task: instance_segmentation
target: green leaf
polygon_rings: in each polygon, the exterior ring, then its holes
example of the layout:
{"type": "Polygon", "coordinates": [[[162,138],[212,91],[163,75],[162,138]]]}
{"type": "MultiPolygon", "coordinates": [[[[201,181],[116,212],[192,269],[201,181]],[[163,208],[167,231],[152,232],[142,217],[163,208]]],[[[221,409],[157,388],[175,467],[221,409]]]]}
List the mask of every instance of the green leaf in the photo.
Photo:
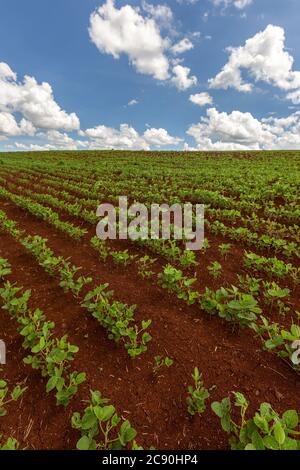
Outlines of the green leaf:
{"type": "Polygon", "coordinates": [[[283,428],[280,422],[277,422],[274,427],[274,436],[279,445],[282,446],[285,440],[286,436],[283,428]]]}
{"type": "Polygon", "coordinates": [[[272,414],[272,408],[270,404],[265,402],[260,404],[260,410],[261,416],[265,418],[270,421],[272,414]]]}
{"type": "Polygon", "coordinates": [[[273,436],[265,436],[263,439],[264,443],[266,448],[272,450],[279,450],[279,446],[276,440],[273,436]]]}
{"type": "Polygon", "coordinates": [[[121,427],[119,437],[121,444],[124,446],[135,438],[137,434],[136,430],[133,428],[128,420],[127,420],[125,421],[124,421],[121,427]]]}
{"type": "Polygon", "coordinates": [[[247,445],[244,450],[249,451],[257,450],[255,446],[252,444],[247,444],[247,445]]]}
{"type": "Polygon", "coordinates": [[[286,439],[282,447],[285,450],[298,450],[299,441],[290,438],[286,438],[286,439]]]}
{"type": "MultiPolygon", "coordinates": [[[[57,377],[56,389],[59,391],[62,391],[65,384],[65,379],[62,377],[57,377]]],[[[69,387],[68,391],[71,392],[72,387],[69,387]]]]}
{"type": "Polygon", "coordinates": [[[251,437],[252,442],[254,447],[255,447],[255,450],[265,450],[265,447],[264,442],[262,438],[258,432],[256,431],[254,431],[251,437]]]}
{"type": "Polygon", "coordinates": [[[236,401],[235,400],[235,405],[241,407],[248,407],[249,404],[247,400],[243,394],[239,392],[235,392],[234,394],[236,401]]]}
{"type": "Polygon", "coordinates": [[[116,412],[112,417],[111,421],[111,425],[114,427],[118,425],[120,421],[120,419],[118,415],[117,414],[116,412]]]}
{"type": "Polygon", "coordinates": [[[213,402],[211,405],[211,407],[214,413],[220,418],[224,417],[223,416],[223,410],[222,406],[220,402],[213,402]]]}
{"type": "Polygon", "coordinates": [[[91,410],[88,410],[83,417],[82,422],[82,429],[85,430],[91,429],[96,423],[96,418],[94,414],[91,410]]]}
{"type": "Polygon", "coordinates": [[[56,388],[56,386],[58,378],[57,376],[52,376],[48,381],[46,387],[46,392],[48,393],[54,389],[56,388]]]}
{"type": "Polygon", "coordinates": [[[76,384],[79,385],[84,382],[85,382],[86,378],[86,373],[82,372],[83,373],[79,373],[76,377],[76,384]]]}
{"type": "Polygon", "coordinates": [[[265,417],[260,416],[258,413],[256,413],[253,419],[253,420],[255,424],[263,433],[267,434],[269,431],[269,426],[267,421],[265,417]]]}
{"type": "Polygon", "coordinates": [[[173,360],[167,357],[166,359],[165,357],[165,364],[168,368],[169,367],[173,364],[173,360]]]}
{"type": "Polygon", "coordinates": [[[198,367],[195,367],[194,370],[193,377],[196,382],[200,379],[200,373],[198,367]]]}
{"type": "Polygon", "coordinates": [[[142,329],[144,330],[146,329],[151,325],[152,321],[153,320],[149,320],[145,321],[146,320],[142,321],[142,329]]]}
{"type": "Polygon", "coordinates": [[[96,416],[100,421],[105,422],[109,420],[112,417],[115,412],[115,407],[112,405],[108,405],[103,407],[98,406],[94,407],[94,412],[96,416]]]}
{"type": "Polygon", "coordinates": [[[15,401],[17,401],[22,395],[25,391],[26,389],[24,388],[23,390],[20,386],[16,386],[13,390],[11,394],[11,398],[15,401]]]}
{"type": "Polygon", "coordinates": [[[76,429],[80,429],[81,427],[81,420],[80,413],[76,412],[74,412],[72,416],[71,421],[72,427],[76,429]]]}
{"type": "Polygon", "coordinates": [[[89,450],[91,442],[90,438],[87,436],[82,436],[78,441],[76,446],[78,450],[86,451],[89,450]]]}
{"type": "Polygon", "coordinates": [[[231,425],[230,416],[228,415],[224,415],[221,419],[221,424],[224,431],[228,433],[231,431],[231,425]]]}
{"type": "Polygon", "coordinates": [[[294,429],[298,426],[299,420],[297,412],[294,410],[289,410],[285,412],[282,417],[288,429],[294,429]]]}

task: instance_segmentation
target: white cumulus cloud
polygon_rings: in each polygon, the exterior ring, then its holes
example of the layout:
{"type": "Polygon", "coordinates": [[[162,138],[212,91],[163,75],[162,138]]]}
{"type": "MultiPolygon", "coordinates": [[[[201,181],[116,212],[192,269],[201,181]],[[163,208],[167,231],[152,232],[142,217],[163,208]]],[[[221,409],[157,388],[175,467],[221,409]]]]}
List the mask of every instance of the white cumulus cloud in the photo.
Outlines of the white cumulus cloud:
{"type": "Polygon", "coordinates": [[[292,92],[291,92],[287,94],[287,99],[291,100],[293,103],[294,104],[300,104],[300,89],[297,90],[292,92]]]}
{"type": "Polygon", "coordinates": [[[143,0],[142,3],[142,8],[148,13],[163,26],[169,27],[173,20],[173,13],[170,7],[164,4],[153,5],[143,0]]]}
{"type": "Polygon", "coordinates": [[[150,75],[159,80],[166,80],[169,76],[169,62],[164,52],[168,45],[168,40],[162,37],[158,26],[153,18],[149,17],[144,17],[140,14],[139,9],[128,5],[123,6],[119,9],[115,8],[114,0],[108,0],[92,14],[90,20],[89,34],[92,41],[102,53],[110,54],[115,58],[119,58],[121,54],[127,54],[131,62],[138,72],[145,74],[150,75]]]}
{"type": "Polygon", "coordinates": [[[23,135],[28,135],[32,136],[35,132],[35,128],[30,122],[23,118],[21,119],[20,123],[17,123],[16,119],[11,113],[5,112],[0,112],[0,136],[3,138],[14,136],[23,135]]]}
{"type": "Polygon", "coordinates": [[[149,128],[151,129],[147,129],[144,133],[143,136],[145,140],[150,146],[154,146],[158,147],[165,146],[178,145],[182,140],[181,138],[175,137],[170,136],[166,130],[162,128],[157,129],[155,128],[149,128]]]}
{"type": "MultiPolygon", "coordinates": [[[[248,150],[271,149],[300,149],[300,112],[297,112],[285,118],[280,118],[272,117],[260,120],[256,119],[251,113],[245,113],[238,111],[234,111],[229,114],[225,112],[219,112],[214,107],[207,110],[207,117],[202,117],[199,123],[193,125],[188,129],[187,134],[195,140],[196,146],[195,148],[201,150],[248,150]]],[[[184,148],[189,149],[188,144],[184,148]]]]}
{"type": "MultiPolygon", "coordinates": [[[[283,28],[272,25],[268,25],[265,30],[258,33],[254,36],[246,41],[244,46],[227,49],[230,55],[227,64],[223,67],[222,71],[209,81],[210,87],[215,88],[227,89],[231,87],[243,92],[250,92],[253,88],[253,84],[243,80],[242,73],[243,69],[247,70],[256,83],[260,81],[273,85],[283,90],[291,90],[300,88],[300,71],[293,71],[293,65],[294,59],[285,48],[285,32],[283,28]]],[[[293,95],[291,99],[298,99],[293,95]]]]}
{"type": "Polygon", "coordinates": [[[121,124],[119,129],[114,128],[103,125],[88,129],[84,131],[80,131],[80,135],[84,137],[88,137],[90,140],[89,148],[113,149],[150,150],[151,147],[159,148],[164,146],[177,145],[181,142],[180,138],[170,136],[166,130],[161,128],[157,129],[153,128],[148,129],[141,135],[132,127],[127,124],[121,124]]]}
{"type": "Polygon", "coordinates": [[[189,100],[193,103],[199,106],[211,105],[213,102],[213,98],[207,92],[203,92],[201,93],[190,95],[189,100]]]}
{"type": "Polygon", "coordinates": [[[194,46],[192,42],[187,38],[183,38],[183,39],[173,45],[170,50],[173,54],[178,55],[183,53],[194,48],[194,46]]]}
{"type": "Polygon", "coordinates": [[[63,129],[69,131],[80,128],[79,120],[75,113],[69,114],[58,105],[54,98],[51,86],[45,82],[39,84],[34,77],[25,76],[22,82],[17,81],[17,76],[6,63],[0,63],[0,111],[2,115],[1,120],[2,124],[0,132],[9,135],[34,135],[35,128],[52,129],[63,129]],[[14,114],[19,113],[22,117],[18,125],[14,114]]]}
{"type": "Polygon", "coordinates": [[[127,55],[130,62],[138,73],[152,76],[155,80],[168,81],[173,84],[180,90],[185,90],[197,82],[196,76],[188,77],[190,70],[186,67],[180,66],[174,67],[174,63],[170,57],[171,53],[176,55],[181,54],[193,48],[193,44],[187,37],[172,45],[171,39],[162,35],[161,28],[172,23],[173,13],[167,5],[154,5],[146,2],[142,2],[144,17],[141,8],[128,5],[117,8],[114,0],[106,0],[106,2],[90,15],[89,36],[101,53],[109,54],[118,60],[122,54],[127,55]],[[173,66],[171,71],[171,62],[173,66]]]}
{"type": "Polygon", "coordinates": [[[171,84],[172,82],[179,90],[183,91],[197,84],[197,77],[195,76],[191,76],[190,73],[191,72],[190,68],[186,67],[183,66],[178,64],[173,67],[173,76],[171,80],[171,84]]]}

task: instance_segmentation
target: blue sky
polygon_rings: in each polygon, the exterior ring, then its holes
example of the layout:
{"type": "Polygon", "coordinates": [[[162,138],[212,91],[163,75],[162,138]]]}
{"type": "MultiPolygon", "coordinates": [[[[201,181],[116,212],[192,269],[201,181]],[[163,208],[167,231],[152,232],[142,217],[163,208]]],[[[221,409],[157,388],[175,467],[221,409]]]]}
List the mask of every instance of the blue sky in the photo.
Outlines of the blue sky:
{"type": "Polygon", "coordinates": [[[201,149],[199,150],[278,148],[300,148],[300,99],[299,0],[162,0],[158,1],[126,0],[42,0],[11,0],[1,2],[0,27],[0,150],[14,150],[64,148],[201,149]]]}

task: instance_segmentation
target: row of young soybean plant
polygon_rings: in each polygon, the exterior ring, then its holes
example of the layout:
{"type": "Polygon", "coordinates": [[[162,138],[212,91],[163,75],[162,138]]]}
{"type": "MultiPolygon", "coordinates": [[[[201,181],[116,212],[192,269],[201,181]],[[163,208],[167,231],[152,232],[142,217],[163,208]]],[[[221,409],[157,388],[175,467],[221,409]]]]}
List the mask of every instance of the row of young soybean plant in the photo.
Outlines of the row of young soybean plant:
{"type": "MultiPolygon", "coordinates": [[[[172,161],[168,160],[171,166],[164,168],[172,179],[172,185],[169,184],[169,179],[158,173],[156,166],[147,163],[147,176],[141,177],[144,161],[135,162],[133,167],[128,159],[122,167],[122,180],[126,181],[130,177],[131,184],[137,182],[137,186],[141,186],[145,182],[143,191],[149,187],[154,188],[157,180],[157,187],[165,191],[167,182],[170,195],[178,195],[178,188],[175,183],[180,181],[182,191],[189,197],[199,194],[199,181],[201,181],[200,191],[205,190],[213,199],[222,197],[222,204],[236,209],[240,207],[249,212],[266,208],[268,209],[267,215],[276,221],[276,215],[286,218],[295,211],[295,202],[297,198],[297,186],[294,178],[285,177],[284,181],[278,177],[278,168],[274,169],[267,161],[263,173],[257,172],[258,166],[253,166],[247,162],[247,172],[241,179],[238,168],[243,166],[244,162],[236,160],[226,164],[227,171],[215,171],[219,169],[219,164],[212,160],[205,159],[205,165],[198,166],[191,172],[188,165],[180,165],[180,176],[177,168],[171,165],[172,161]],[[277,197],[284,199],[284,206],[273,207],[277,197]],[[233,172],[237,176],[232,184],[233,172]],[[268,186],[264,183],[268,179],[268,186]],[[188,187],[184,184],[188,180],[188,187]],[[129,174],[127,167],[131,170],[129,174]],[[227,197],[222,196],[223,192],[227,197]]],[[[111,160],[103,158],[100,162],[93,160],[93,171],[89,166],[83,165],[74,159],[67,159],[63,161],[55,159],[46,161],[18,161],[18,170],[14,170],[16,164],[7,160],[2,161],[2,167],[20,173],[19,164],[22,172],[56,175],[68,179],[78,180],[86,178],[90,182],[94,182],[96,177],[103,178],[104,182],[112,175],[112,182],[116,183],[115,173],[119,170],[111,160]],[[105,177],[103,177],[103,169],[105,169],[105,177]]],[[[294,220],[300,216],[295,213],[294,220]]],[[[109,180],[107,186],[112,187],[109,180]]]]}
{"type": "Polygon", "coordinates": [[[22,244],[25,249],[36,258],[39,264],[51,276],[57,276],[61,288],[66,292],[71,292],[74,297],[80,304],[85,309],[104,327],[108,334],[108,338],[122,344],[126,349],[130,357],[136,357],[147,350],[147,344],[151,341],[151,337],[147,330],[148,330],[151,324],[151,320],[144,320],[140,323],[136,323],[134,317],[136,309],[135,305],[128,305],[118,301],[114,297],[114,292],[110,290],[107,283],[99,285],[89,290],[83,296],[82,294],[85,287],[93,283],[93,278],[80,275],[81,267],[76,266],[62,256],[56,256],[47,244],[47,240],[39,236],[24,235],[23,231],[19,230],[15,221],[10,220],[3,211],[0,211],[0,227],[11,235],[22,244]]]}
{"type": "MultiPolygon", "coordinates": [[[[142,244],[155,253],[163,256],[169,261],[175,261],[182,267],[190,267],[196,263],[194,253],[187,250],[182,251],[174,241],[164,241],[166,242],[143,240],[142,244]]],[[[272,269],[268,269],[268,273],[274,273],[276,278],[277,273],[282,278],[282,267],[286,268],[286,272],[292,276],[295,284],[299,282],[299,269],[294,267],[289,262],[288,265],[275,257],[270,259],[265,258],[266,262],[264,265],[267,269],[272,263],[272,269]]],[[[132,258],[125,249],[125,252],[112,253],[113,259],[120,263],[124,262],[124,264],[132,258]]],[[[217,275],[220,270],[221,266],[219,263],[214,263],[214,266],[211,266],[210,270],[212,273],[217,275]]],[[[60,208],[68,208],[69,204],[59,201],[60,208]]],[[[78,212],[82,207],[73,204],[72,207],[75,207],[78,212]]],[[[43,195],[43,200],[48,201],[48,195],[43,195]]],[[[52,196],[50,196],[50,204],[51,202],[52,196]]],[[[250,254],[246,256],[249,258],[250,254]]],[[[263,260],[263,257],[259,258],[263,260]]],[[[247,262],[249,268],[249,262],[247,262]]]]}
{"type": "MultiPolygon", "coordinates": [[[[194,280],[185,278],[183,277],[181,272],[172,268],[172,266],[166,266],[165,278],[167,279],[164,284],[169,284],[168,289],[177,291],[178,297],[193,303],[197,295],[191,291],[190,287],[194,280]],[[177,288],[179,284],[181,287],[177,288]]],[[[226,313],[222,312],[222,316],[229,321],[234,321],[235,317],[241,323],[247,323],[251,325],[255,315],[260,312],[256,301],[253,296],[249,296],[249,305],[236,307],[237,312],[233,313],[230,311],[226,313]]],[[[277,285],[272,284],[268,286],[268,295],[270,292],[271,301],[277,300],[280,304],[280,299],[287,295],[287,290],[280,290],[277,285]]],[[[242,297],[248,294],[241,293],[236,289],[227,290],[223,287],[223,298],[224,294],[228,301],[232,301],[241,303],[242,297]]],[[[121,252],[115,253],[111,252],[112,257],[118,262],[124,262],[124,265],[131,257],[125,252],[121,252]]],[[[274,325],[269,330],[270,326],[269,324],[264,328],[268,328],[268,333],[272,332],[272,338],[277,338],[277,341],[282,341],[277,334],[279,327],[275,328],[274,325]]],[[[217,293],[207,292],[206,291],[207,297],[216,297],[220,297],[220,289],[217,293]]],[[[221,302],[218,302],[215,310],[222,311],[221,302]]],[[[141,262],[147,264],[147,258],[144,258],[141,262]]],[[[292,325],[292,329],[297,331],[297,326],[292,325]]],[[[99,244],[100,242],[93,240],[92,242],[99,244]]],[[[102,256],[103,254],[103,247],[101,247],[102,256]]],[[[252,289],[253,293],[256,289],[252,289]]]]}
{"type": "MultiPolygon", "coordinates": [[[[209,309],[209,313],[217,313],[226,320],[232,322],[237,322],[242,325],[246,325],[254,329],[263,338],[268,335],[268,339],[263,340],[265,347],[272,350],[279,348],[278,353],[280,357],[290,357],[290,347],[287,340],[282,336],[287,335],[286,331],[281,329],[280,325],[269,322],[266,318],[261,316],[261,310],[257,304],[255,297],[255,293],[259,289],[252,284],[255,284],[255,279],[246,279],[246,282],[251,290],[251,294],[239,291],[236,287],[229,289],[223,287],[214,292],[206,289],[205,293],[201,295],[191,288],[196,279],[194,278],[188,278],[179,270],[170,265],[164,267],[164,272],[159,275],[159,282],[161,286],[176,293],[177,297],[184,300],[190,305],[202,299],[200,303],[202,309],[209,309]],[[258,327],[256,323],[257,313],[262,322],[258,327]],[[224,309],[224,302],[230,306],[224,309]]],[[[135,258],[126,252],[117,252],[109,251],[101,241],[94,238],[91,241],[92,246],[97,249],[103,260],[110,254],[116,262],[125,264],[135,258]]],[[[283,312],[285,307],[282,305],[282,298],[286,297],[289,293],[288,289],[282,290],[274,283],[264,284],[267,290],[265,297],[266,301],[272,304],[276,301],[283,312]]],[[[139,259],[139,269],[145,273],[149,273],[148,267],[152,262],[151,257],[144,257],[139,259]]],[[[145,347],[145,338],[147,341],[148,337],[145,328],[148,322],[143,322],[140,331],[136,326],[135,330],[136,334],[143,332],[142,349],[145,347]]],[[[294,341],[298,341],[298,325],[291,325],[291,331],[287,333],[294,341]]],[[[81,275],[79,283],[75,289],[81,288],[80,283],[85,282],[81,275]]],[[[97,294],[94,290],[91,295],[97,294]]],[[[192,264],[195,260],[190,260],[192,264]]],[[[128,350],[132,352],[132,347],[128,350]]]]}
{"type": "MultiPolygon", "coordinates": [[[[299,283],[299,268],[298,268],[275,257],[271,258],[266,258],[255,254],[245,252],[245,267],[255,269],[258,267],[262,271],[275,277],[280,278],[290,275],[295,285],[299,283]],[[256,262],[250,263],[250,257],[255,258],[256,262]]],[[[140,243],[152,252],[164,257],[170,262],[174,262],[183,268],[190,267],[196,264],[195,260],[195,256],[193,252],[186,250],[182,250],[175,241],[163,241],[143,240],[140,243]]],[[[42,194],[42,200],[51,204],[55,198],[55,203],[60,202],[57,206],[73,215],[78,216],[85,220],[89,219],[91,223],[98,219],[92,211],[87,212],[88,218],[84,213],[84,204],[91,206],[93,203],[81,199],[80,204],[71,204],[53,197],[46,194],[42,194]]],[[[125,265],[131,259],[126,250],[124,252],[112,253],[113,260],[120,261],[120,265],[123,260],[125,265]]],[[[240,234],[237,238],[241,238],[242,232],[236,231],[236,235],[240,234]]],[[[204,249],[210,245],[206,239],[204,249]]],[[[218,273],[213,265],[211,271],[218,273]]],[[[66,192],[62,196],[69,196],[66,192]]],[[[277,239],[277,243],[281,240],[277,239]]],[[[243,239],[246,234],[243,234],[243,239]]],[[[225,244],[223,246],[225,250],[225,244]]],[[[228,243],[226,246],[230,246],[228,243]]]]}
{"type": "MultiPolygon", "coordinates": [[[[72,370],[71,365],[75,355],[79,350],[77,346],[69,343],[67,335],[58,338],[54,333],[55,323],[47,319],[43,311],[38,308],[34,310],[29,307],[31,293],[30,289],[25,291],[20,287],[12,284],[6,279],[11,273],[11,267],[6,259],[0,258],[0,286],[0,298],[1,308],[7,312],[12,320],[16,321],[18,325],[18,331],[23,341],[22,346],[28,355],[23,359],[24,363],[39,371],[42,377],[46,379],[46,393],[55,393],[56,405],[67,407],[78,391],[78,387],[86,381],[86,373],[72,370]]],[[[121,420],[114,406],[109,404],[110,400],[102,397],[100,391],[90,391],[90,399],[84,411],[77,411],[73,413],[71,420],[72,427],[80,432],[76,447],[80,450],[113,449],[119,450],[123,448],[140,449],[135,440],[137,433],[128,420],[121,420]]],[[[3,418],[7,413],[9,404],[18,401],[23,394],[27,392],[27,388],[19,384],[12,389],[5,380],[0,379],[0,417],[3,418]]],[[[11,437],[4,439],[0,437],[0,450],[16,450],[20,448],[20,444],[15,438],[11,437]]]]}
{"type": "MultiPolygon", "coordinates": [[[[239,275],[239,286],[221,287],[215,291],[206,287],[203,293],[192,287],[197,281],[196,277],[188,277],[181,270],[170,264],[165,265],[159,272],[153,271],[153,265],[156,260],[146,255],[135,260],[139,275],[144,279],[151,279],[164,289],[176,296],[180,301],[185,302],[188,306],[195,305],[202,311],[206,311],[209,315],[217,315],[222,319],[242,328],[247,327],[260,337],[265,349],[275,354],[282,359],[299,374],[300,368],[297,358],[293,355],[294,351],[292,345],[300,341],[300,312],[295,312],[295,321],[288,330],[277,323],[272,322],[264,315],[257,298],[263,303],[264,310],[271,315],[276,309],[282,316],[290,309],[283,301],[291,294],[289,289],[280,287],[274,281],[270,282],[247,275],[239,275]]],[[[90,241],[100,257],[101,261],[106,262],[107,258],[116,255],[105,242],[95,237],[90,241]]],[[[117,251],[118,258],[121,255],[117,251]]]]}
{"type": "MultiPolygon", "coordinates": [[[[251,216],[244,217],[240,211],[236,209],[232,209],[234,202],[215,191],[201,190],[197,189],[196,195],[198,200],[207,205],[207,210],[206,214],[214,220],[212,222],[206,221],[208,230],[216,234],[220,234],[232,239],[260,249],[274,250],[286,257],[299,256],[299,250],[295,241],[289,242],[282,238],[278,240],[278,230],[284,235],[297,239],[297,226],[291,226],[286,229],[284,225],[273,223],[258,218],[252,211],[260,207],[252,207],[251,216]],[[237,228],[224,225],[223,221],[235,222],[238,220],[240,226],[237,228]],[[265,234],[259,235],[264,225],[265,234]],[[271,235],[276,228],[276,237],[271,235]],[[247,226],[258,230],[253,232],[247,226]]],[[[105,188],[101,181],[85,183],[82,174],[78,182],[75,175],[73,175],[74,180],[73,184],[70,180],[63,181],[61,177],[55,176],[50,176],[50,181],[46,179],[44,183],[57,185],[61,185],[75,191],[81,192],[81,196],[89,196],[88,202],[90,209],[93,202],[95,203],[94,209],[99,200],[99,196],[107,198],[108,196],[113,197],[120,193],[122,186],[124,191],[128,190],[126,183],[122,185],[118,184],[108,185],[106,176],[106,186],[110,189],[103,191],[105,188]],[[99,195],[99,188],[102,189],[99,195]]],[[[91,223],[95,223],[95,215],[92,210],[87,211],[86,208],[80,211],[80,207],[83,203],[82,198],[79,205],[67,203],[64,209],[74,215],[81,213],[81,218],[91,223]]],[[[137,191],[131,188],[131,197],[137,199],[139,195],[142,201],[147,200],[145,193],[140,187],[137,191]]],[[[63,201],[58,202],[53,196],[52,201],[48,200],[48,202],[62,208],[63,201]]],[[[186,196],[184,190],[179,190],[179,196],[186,196]]],[[[161,200],[163,190],[155,195],[161,200]]],[[[46,202],[45,195],[39,194],[38,197],[46,202]]],[[[244,211],[247,205],[243,204],[242,208],[244,211]]],[[[26,178],[20,178],[22,180],[26,183],[26,178]]],[[[152,200],[155,196],[151,193],[152,200]]]]}
{"type": "MultiPolygon", "coordinates": [[[[52,190],[55,195],[44,193],[36,193],[30,189],[25,191],[33,198],[41,202],[47,203],[83,220],[92,224],[96,224],[97,218],[94,212],[91,208],[96,206],[96,200],[90,199],[86,200],[81,197],[80,202],[65,191],[58,193],[55,185],[52,190]],[[73,202],[69,201],[73,198],[73,202]]],[[[282,250],[288,256],[298,252],[297,245],[293,242],[287,244],[283,239],[272,239],[268,236],[264,236],[258,237],[256,233],[249,232],[249,230],[242,227],[237,229],[224,226],[222,222],[216,221],[211,224],[207,220],[207,225],[211,228],[212,232],[216,234],[228,235],[231,239],[255,246],[259,249],[273,248],[282,254],[282,250]]],[[[151,251],[164,256],[167,260],[172,262],[177,257],[181,267],[190,266],[193,264],[194,260],[193,252],[187,251],[182,251],[175,241],[169,242],[159,243],[159,241],[148,240],[143,242],[151,251]]],[[[294,268],[290,270],[293,278],[299,279],[299,270],[294,268]]],[[[51,191],[51,187],[47,187],[47,192],[51,191]]],[[[77,185],[70,185],[76,189],[77,185]]],[[[39,185],[35,185],[36,190],[39,185]]],[[[236,211],[226,211],[231,213],[236,211]]],[[[282,260],[278,260],[278,265],[282,260]]],[[[275,275],[277,270],[274,270],[275,275]]]]}
{"type": "MultiPolygon", "coordinates": [[[[290,226],[288,231],[285,225],[265,220],[256,216],[253,212],[260,210],[261,206],[256,202],[252,202],[247,199],[243,201],[237,200],[224,196],[217,191],[195,188],[192,192],[178,187],[175,193],[174,188],[170,194],[164,195],[164,188],[160,186],[159,191],[149,192],[149,186],[144,188],[139,179],[139,185],[130,184],[130,192],[132,197],[142,202],[147,200],[147,196],[156,197],[158,202],[167,196],[173,200],[176,192],[176,198],[178,202],[186,199],[188,195],[200,202],[208,206],[207,213],[210,217],[223,221],[229,220],[230,221],[238,219],[240,224],[254,228],[260,231],[264,226],[266,234],[274,232],[276,228],[276,238],[278,238],[278,229],[284,235],[289,235],[296,236],[295,231],[298,226],[290,226]],[[246,218],[242,215],[241,210],[246,213],[246,218]]],[[[91,195],[99,200],[100,196],[105,197],[128,193],[128,181],[118,182],[112,180],[108,182],[108,176],[95,182],[91,179],[89,173],[89,179],[85,181],[84,172],[78,180],[78,175],[68,173],[66,176],[73,178],[73,184],[69,179],[65,181],[60,176],[56,176],[52,173],[46,178],[41,177],[40,181],[49,184],[55,184],[77,190],[83,195],[91,195]]],[[[28,179],[21,177],[18,181],[28,182],[28,179]]],[[[37,170],[27,170],[36,175],[38,174],[37,170]]]]}
{"type": "MultiPolygon", "coordinates": [[[[236,204],[229,199],[216,192],[198,189],[192,197],[197,197],[197,201],[206,204],[206,228],[214,234],[220,234],[234,241],[240,242],[249,246],[254,246],[260,250],[274,251],[285,257],[300,256],[299,249],[296,242],[298,235],[299,228],[296,224],[288,227],[284,225],[257,217],[253,211],[258,210],[261,206],[253,207],[249,214],[244,216],[241,210],[245,211],[247,204],[240,205],[235,208],[236,204]],[[239,223],[238,227],[227,226],[224,222],[239,223]],[[277,233],[281,233],[284,238],[279,238],[277,233]],[[285,240],[290,237],[292,241],[285,240]]],[[[115,183],[110,185],[106,183],[105,187],[101,184],[101,180],[95,183],[93,182],[86,183],[81,180],[72,182],[68,181],[64,182],[60,177],[52,177],[43,181],[58,188],[60,185],[65,188],[76,191],[81,194],[80,204],[83,205],[82,196],[88,197],[87,202],[90,208],[94,202],[94,211],[101,196],[105,201],[108,198],[114,202],[116,197],[123,191],[128,192],[128,188],[127,183],[121,186],[115,183]]],[[[130,196],[132,200],[138,200],[141,202],[147,202],[151,194],[151,200],[159,201],[164,200],[163,196],[164,192],[161,188],[156,192],[146,195],[144,190],[139,187],[138,189],[130,188],[130,196]]],[[[86,213],[82,211],[82,218],[87,221],[93,223],[95,222],[95,215],[91,210],[86,213]]],[[[169,195],[174,202],[182,202],[187,193],[180,189],[175,199],[169,195]]],[[[79,214],[79,207],[76,212],[79,214]]]]}

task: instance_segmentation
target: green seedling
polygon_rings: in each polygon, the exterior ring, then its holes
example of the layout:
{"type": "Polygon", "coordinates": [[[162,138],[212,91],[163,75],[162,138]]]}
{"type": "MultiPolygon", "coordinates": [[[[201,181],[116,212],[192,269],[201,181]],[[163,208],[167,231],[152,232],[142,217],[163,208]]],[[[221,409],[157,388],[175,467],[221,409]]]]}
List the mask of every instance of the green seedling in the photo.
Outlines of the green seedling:
{"type": "Polygon", "coordinates": [[[200,374],[198,367],[195,367],[192,377],[194,381],[193,385],[188,386],[188,394],[187,401],[188,413],[193,416],[197,414],[199,415],[203,414],[206,408],[206,404],[205,403],[207,399],[208,399],[210,395],[208,390],[204,387],[204,383],[202,379],[202,374],[200,374]]]}
{"type": "Polygon", "coordinates": [[[168,357],[163,358],[162,356],[155,356],[154,361],[155,359],[155,363],[153,367],[153,372],[154,374],[158,374],[162,369],[164,367],[170,368],[173,364],[173,360],[168,357]]]}
{"type": "Polygon", "coordinates": [[[141,354],[147,350],[147,343],[152,339],[147,330],[151,324],[151,320],[141,322],[141,327],[134,323],[134,314],[136,309],[136,305],[129,306],[113,299],[113,292],[107,290],[109,284],[103,284],[88,292],[81,305],[89,311],[108,332],[108,338],[117,342],[122,340],[125,344],[128,353],[131,357],[135,357],[141,354]]]}
{"type": "Polygon", "coordinates": [[[220,244],[218,248],[221,256],[226,260],[232,246],[230,243],[225,244],[224,242],[224,244],[220,244]]]}
{"type": "Polygon", "coordinates": [[[8,385],[6,381],[2,379],[0,379],[0,417],[4,417],[7,413],[7,409],[6,408],[8,404],[12,402],[16,402],[25,392],[27,389],[27,387],[21,387],[19,384],[10,391],[8,385]]]}
{"type": "Polygon", "coordinates": [[[80,293],[84,286],[92,282],[92,278],[90,277],[79,276],[76,278],[77,273],[82,269],[72,265],[68,262],[64,262],[60,268],[59,273],[60,271],[60,277],[61,281],[59,285],[62,287],[65,292],[71,291],[76,298],[78,298],[80,293]]]}
{"type": "Polygon", "coordinates": [[[183,275],[182,271],[175,268],[171,265],[166,265],[163,272],[158,275],[158,282],[160,286],[167,290],[176,294],[178,299],[183,300],[189,305],[195,304],[198,300],[200,295],[197,291],[192,290],[192,285],[196,282],[196,278],[189,278],[183,275]]]}
{"type": "Polygon", "coordinates": [[[137,256],[135,255],[130,255],[128,252],[128,250],[123,250],[125,251],[111,251],[111,255],[114,263],[118,265],[128,266],[130,264],[135,260],[137,256]]]}
{"type": "Polygon", "coordinates": [[[222,272],[222,266],[219,262],[215,261],[213,262],[211,262],[207,269],[208,269],[210,275],[216,279],[221,276],[222,272]]]}
{"type": "Polygon", "coordinates": [[[82,416],[78,411],[74,413],[71,420],[72,427],[80,432],[81,436],[77,443],[77,450],[121,450],[133,445],[137,433],[128,420],[122,422],[121,418],[118,415],[114,406],[109,404],[109,400],[102,397],[100,391],[91,391],[91,398],[82,416]]]}
{"type": "Polygon", "coordinates": [[[140,258],[137,260],[138,274],[144,279],[148,279],[152,277],[155,273],[151,269],[153,265],[157,260],[157,259],[152,258],[147,255],[144,255],[146,256],[140,258]]]}
{"type": "Polygon", "coordinates": [[[11,267],[7,260],[2,258],[0,258],[0,281],[5,279],[10,273],[11,275],[11,267]]]}
{"type": "Polygon", "coordinates": [[[109,256],[111,251],[107,244],[104,240],[102,240],[95,236],[95,237],[92,238],[90,242],[91,245],[97,252],[101,261],[106,262],[106,261],[109,256]]]}
{"type": "Polygon", "coordinates": [[[245,275],[241,275],[237,275],[239,281],[239,285],[242,291],[250,293],[253,297],[257,297],[259,295],[260,291],[260,287],[262,279],[252,277],[247,274],[245,275]]]}
{"type": "Polygon", "coordinates": [[[300,432],[296,430],[299,422],[298,413],[294,410],[288,410],[281,415],[275,411],[269,403],[262,403],[253,417],[247,419],[247,412],[249,407],[249,403],[243,394],[238,391],[233,393],[235,399],[234,406],[241,412],[238,423],[233,417],[232,403],[230,397],[225,398],[220,402],[216,402],[212,403],[212,409],[216,415],[220,418],[222,428],[229,436],[229,443],[232,450],[300,450],[300,432]]]}

